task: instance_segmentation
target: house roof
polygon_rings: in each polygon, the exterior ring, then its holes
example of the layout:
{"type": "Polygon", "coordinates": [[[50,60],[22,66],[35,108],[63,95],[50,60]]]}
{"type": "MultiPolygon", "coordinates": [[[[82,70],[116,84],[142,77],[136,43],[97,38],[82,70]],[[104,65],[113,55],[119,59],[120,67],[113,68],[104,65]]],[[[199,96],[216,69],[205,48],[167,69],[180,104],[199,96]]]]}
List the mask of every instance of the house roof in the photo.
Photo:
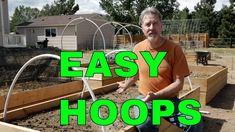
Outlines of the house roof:
{"type": "MultiPolygon", "coordinates": [[[[68,24],[68,23],[74,19],[82,17],[80,18],[88,18],[92,20],[92,19],[106,21],[105,16],[95,13],[91,14],[85,14],[73,15],[69,15],[53,16],[48,16],[40,17],[24,23],[22,23],[16,26],[19,27],[37,27],[54,26],[64,26],[68,24]]],[[[79,20],[77,21],[75,21],[70,24],[71,25],[75,25],[76,22],[77,24],[79,20]]]]}

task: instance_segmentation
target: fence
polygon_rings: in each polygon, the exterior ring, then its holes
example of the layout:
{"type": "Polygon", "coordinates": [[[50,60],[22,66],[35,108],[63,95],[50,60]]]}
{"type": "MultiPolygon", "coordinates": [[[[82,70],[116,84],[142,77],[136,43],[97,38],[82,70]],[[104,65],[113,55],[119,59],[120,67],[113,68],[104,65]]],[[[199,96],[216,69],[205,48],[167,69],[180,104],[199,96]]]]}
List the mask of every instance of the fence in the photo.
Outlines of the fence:
{"type": "Polygon", "coordinates": [[[4,47],[26,47],[26,36],[24,35],[19,35],[5,34],[4,36],[6,44],[4,44],[4,47]]]}
{"type": "MultiPolygon", "coordinates": [[[[131,43],[131,38],[130,39],[129,35],[116,35],[118,36],[114,36],[114,40],[113,43],[118,44],[125,44],[123,45],[131,43]]],[[[143,35],[134,35],[130,36],[132,37],[132,41],[133,43],[137,43],[145,39],[145,36],[143,35]]]]}
{"type": "Polygon", "coordinates": [[[203,44],[203,47],[208,47],[209,42],[209,38],[208,33],[191,33],[189,34],[169,34],[165,35],[167,38],[175,42],[176,43],[182,43],[186,44],[190,42],[190,43],[193,42],[197,42],[195,43],[200,42],[198,43],[203,44]]]}
{"type": "Polygon", "coordinates": [[[231,48],[235,47],[235,38],[210,38],[209,43],[209,47],[222,48],[231,48]]]}
{"type": "MultiPolygon", "coordinates": [[[[176,43],[183,45],[181,46],[191,47],[195,46],[196,47],[209,47],[209,40],[208,33],[193,33],[189,34],[169,34],[165,35],[165,37],[175,42],[176,43]]],[[[117,35],[116,37],[115,35],[114,42],[116,44],[129,44],[131,42],[130,39],[129,35],[117,35]]],[[[132,35],[132,41],[133,43],[137,43],[145,39],[145,36],[143,35],[132,35]]]]}

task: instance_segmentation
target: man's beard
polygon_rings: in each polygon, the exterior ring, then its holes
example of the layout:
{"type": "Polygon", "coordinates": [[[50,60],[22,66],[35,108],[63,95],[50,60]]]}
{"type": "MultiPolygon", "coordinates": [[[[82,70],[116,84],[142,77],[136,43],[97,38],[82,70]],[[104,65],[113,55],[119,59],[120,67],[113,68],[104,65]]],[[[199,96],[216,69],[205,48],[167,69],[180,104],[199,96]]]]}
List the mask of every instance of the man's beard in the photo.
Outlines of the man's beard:
{"type": "Polygon", "coordinates": [[[151,42],[157,42],[157,41],[159,37],[156,35],[151,35],[147,36],[147,39],[151,42]]]}

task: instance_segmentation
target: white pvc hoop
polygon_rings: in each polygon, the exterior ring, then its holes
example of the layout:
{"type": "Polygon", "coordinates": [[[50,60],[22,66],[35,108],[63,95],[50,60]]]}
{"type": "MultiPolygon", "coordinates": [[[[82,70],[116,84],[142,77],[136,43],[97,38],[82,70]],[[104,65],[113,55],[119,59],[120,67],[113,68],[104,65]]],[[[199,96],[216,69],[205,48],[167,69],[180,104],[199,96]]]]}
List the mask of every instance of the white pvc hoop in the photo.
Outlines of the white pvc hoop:
{"type": "Polygon", "coordinates": [[[45,55],[39,55],[32,58],[23,65],[14,78],[12,83],[11,84],[10,88],[7,95],[5,102],[3,116],[4,120],[6,120],[7,109],[11,93],[12,93],[12,90],[17,80],[23,71],[29,64],[35,60],[43,58],[52,58],[59,59],[61,58],[57,55],[47,54],[43,54],[45,55]]]}
{"type": "Polygon", "coordinates": [[[117,35],[120,31],[121,29],[132,26],[133,27],[139,28],[141,31],[142,29],[140,26],[132,24],[128,24],[118,30],[115,35],[117,35]]]}
{"type": "MultiPolygon", "coordinates": [[[[54,58],[58,60],[60,60],[60,56],[51,54],[41,54],[43,55],[39,55],[32,58],[23,65],[17,73],[13,80],[13,82],[12,82],[9,90],[5,101],[4,108],[3,117],[4,121],[6,121],[7,113],[7,109],[9,102],[12,91],[15,84],[17,80],[26,67],[31,63],[36,60],[41,59],[50,58],[54,58]]],[[[93,91],[90,88],[90,86],[88,82],[85,78],[86,77],[82,77],[82,79],[84,83],[87,87],[90,94],[94,102],[96,99],[96,98],[93,91]]]]}
{"type": "Polygon", "coordinates": [[[104,37],[103,33],[100,29],[98,25],[93,21],[87,18],[79,17],[81,18],[76,18],[72,20],[68,23],[67,24],[63,30],[61,36],[61,51],[63,48],[63,35],[67,27],[73,22],[77,20],[83,19],[83,21],[79,22],[77,25],[85,21],[86,20],[90,22],[97,27],[98,30],[100,31],[104,45],[104,52],[106,50],[106,46],[104,37]]]}
{"type": "MultiPolygon", "coordinates": [[[[132,45],[132,38],[130,33],[128,29],[126,29],[126,27],[121,24],[117,22],[107,22],[98,27],[100,28],[100,29],[104,26],[108,24],[109,24],[113,23],[122,27],[123,30],[123,28],[128,32],[129,38],[130,36],[131,43],[132,45]]],[[[93,42],[92,40],[93,44],[93,51],[94,49],[94,44],[96,35],[98,31],[98,29],[97,29],[94,34],[93,37],[93,42]]]]}
{"type": "MultiPolygon", "coordinates": [[[[132,26],[133,27],[139,28],[141,30],[143,29],[137,25],[134,25],[134,24],[127,24],[127,25],[125,25],[124,27],[121,28],[116,32],[115,36],[120,32],[120,30],[122,30],[124,28],[126,29],[126,27],[129,27],[132,26]]],[[[133,43],[132,40],[131,40],[131,44],[133,46],[133,43]]],[[[132,39],[132,38],[131,39],[132,39]]]]}

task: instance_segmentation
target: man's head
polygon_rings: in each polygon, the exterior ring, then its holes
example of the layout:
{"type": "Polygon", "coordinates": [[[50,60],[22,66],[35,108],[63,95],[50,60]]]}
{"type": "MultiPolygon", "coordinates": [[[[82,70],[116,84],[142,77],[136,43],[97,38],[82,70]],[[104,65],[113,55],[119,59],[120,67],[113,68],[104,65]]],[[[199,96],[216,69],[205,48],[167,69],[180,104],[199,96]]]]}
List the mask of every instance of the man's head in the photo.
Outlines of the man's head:
{"type": "Polygon", "coordinates": [[[157,42],[157,41],[159,38],[162,31],[162,17],[161,13],[155,8],[153,7],[149,7],[142,11],[142,12],[140,16],[139,23],[141,26],[144,34],[150,42],[157,42]]]}

